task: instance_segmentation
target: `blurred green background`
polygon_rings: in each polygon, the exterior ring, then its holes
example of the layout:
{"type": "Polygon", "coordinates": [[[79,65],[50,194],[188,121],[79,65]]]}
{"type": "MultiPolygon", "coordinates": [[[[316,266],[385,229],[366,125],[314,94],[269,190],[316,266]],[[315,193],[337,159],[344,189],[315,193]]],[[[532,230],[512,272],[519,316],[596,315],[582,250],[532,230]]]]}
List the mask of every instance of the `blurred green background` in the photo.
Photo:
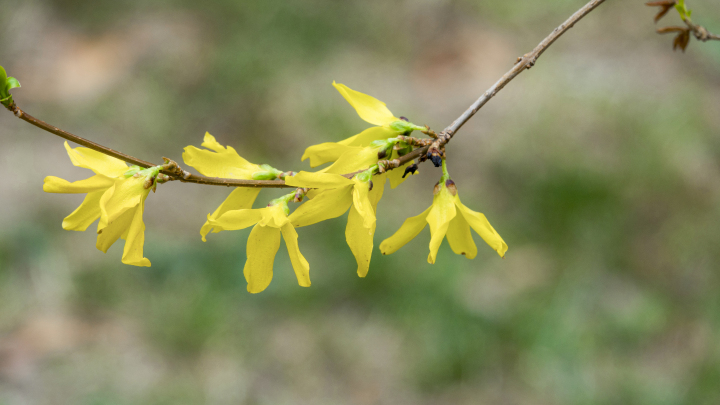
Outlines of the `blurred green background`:
{"type": "MultiPolygon", "coordinates": [[[[104,255],[94,248],[95,233],[63,232],[61,223],[83,196],[44,194],[41,183],[47,174],[77,181],[88,172],[71,166],[60,140],[2,112],[0,118],[0,405],[43,404],[719,404],[720,395],[720,45],[693,41],[686,54],[671,51],[672,37],[655,35],[654,11],[638,1],[609,1],[558,41],[533,68],[514,81],[465,126],[448,148],[449,166],[466,206],[485,213],[510,247],[503,261],[476,236],[480,254],[473,261],[454,255],[444,243],[436,265],[426,264],[428,230],[391,257],[375,253],[367,279],[357,278],[355,260],[344,242],[344,218],[299,230],[301,250],[311,264],[312,288],[299,288],[283,246],[276,257],[274,281],[263,294],[249,295],[242,273],[248,230],[213,234],[202,244],[198,232],[207,215],[227,196],[228,189],[170,183],[147,199],[145,255],[152,261],[151,269],[121,265],[121,242],[104,255]]],[[[394,113],[440,130],[585,1],[377,0],[175,0],[0,0],[0,63],[24,85],[13,93],[22,109],[55,125],[146,160],[179,159],[186,144],[199,145],[206,130],[250,160],[291,171],[310,168],[298,159],[306,145],[346,138],[367,127],[330,85],[333,79],[385,101],[394,113]]],[[[426,163],[416,175],[380,202],[376,245],[429,205],[440,172],[426,163]]],[[[691,0],[695,20],[720,32],[720,8],[711,0],[691,0]]],[[[255,206],[278,196],[280,191],[263,191],[255,206]]],[[[659,26],[679,24],[672,13],[659,26]]]]}

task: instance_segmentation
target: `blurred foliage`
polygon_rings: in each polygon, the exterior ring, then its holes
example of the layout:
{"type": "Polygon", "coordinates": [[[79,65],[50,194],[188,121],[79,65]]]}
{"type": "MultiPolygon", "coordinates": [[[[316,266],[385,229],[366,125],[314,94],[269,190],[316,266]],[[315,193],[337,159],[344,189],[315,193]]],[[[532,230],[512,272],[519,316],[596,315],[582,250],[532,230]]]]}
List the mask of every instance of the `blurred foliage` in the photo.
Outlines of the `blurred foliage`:
{"type": "MultiPolygon", "coordinates": [[[[557,48],[489,105],[448,148],[450,167],[466,206],[485,212],[511,248],[503,261],[476,237],[480,253],[473,262],[457,256],[444,244],[436,266],[426,264],[428,230],[391,257],[375,256],[367,279],[356,278],[354,260],[344,242],[344,218],[299,230],[301,248],[311,265],[312,288],[298,288],[286,254],[277,253],[274,283],[261,295],[248,295],[242,271],[248,232],[223,232],[202,243],[196,233],[204,214],[212,211],[228,191],[169,184],[147,200],[150,213],[145,250],[154,265],[149,269],[121,266],[117,246],[104,256],[94,250],[94,235],[63,232],[59,224],[76,201],[41,194],[39,173],[29,182],[4,178],[4,187],[19,183],[30,200],[4,196],[3,204],[25,207],[0,233],[0,404],[264,404],[507,403],[530,404],[716,404],[720,402],[720,274],[720,180],[720,127],[715,106],[720,94],[716,58],[720,53],[709,44],[690,48],[687,58],[678,60],[652,32],[652,12],[611,3],[557,44],[557,48]],[[602,29],[628,15],[643,18],[642,34],[618,49],[617,44],[637,23],[622,23],[616,33],[602,29]],[[617,65],[619,57],[670,67],[651,72],[617,65]],[[585,41],[596,41],[590,50],[575,54],[585,41]]],[[[467,88],[469,79],[450,69],[447,77],[424,73],[416,60],[433,46],[444,49],[462,33],[518,37],[500,45],[519,55],[581,4],[576,1],[389,1],[242,1],[34,0],[26,4],[46,11],[54,24],[83,37],[100,37],[115,30],[130,32],[145,20],[154,28],[177,16],[184,30],[195,32],[199,46],[184,59],[162,51],[138,59],[116,85],[82,106],[61,99],[28,101],[51,122],[148,157],[177,153],[188,143],[198,144],[206,129],[254,161],[287,170],[308,167],[295,160],[304,146],[351,135],[362,125],[328,84],[343,72],[398,110],[427,114],[428,124],[448,118],[421,104],[426,94],[410,86],[433,89],[434,80],[467,88]]],[[[430,191],[439,174],[424,165],[420,174],[381,200],[376,244],[431,203],[430,191]]],[[[45,135],[18,125],[25,138],[0,132],[5,145],[31,143],[45,135]]],[[[0,54],[25,55],[10,44],[17,32],[2,35],[0,54]]],[[[720,19],[695,0],[696,17],[711,25],[720,19]]],[[[62,155],[55,161],[38,158],[37,167],[49,174],[62,155]]],[[[471,83],[480,92],[495,79],[494,72],[485,83],[471,83]]],[[[30,85],[8,62],[8,72],[30,85]]]]}

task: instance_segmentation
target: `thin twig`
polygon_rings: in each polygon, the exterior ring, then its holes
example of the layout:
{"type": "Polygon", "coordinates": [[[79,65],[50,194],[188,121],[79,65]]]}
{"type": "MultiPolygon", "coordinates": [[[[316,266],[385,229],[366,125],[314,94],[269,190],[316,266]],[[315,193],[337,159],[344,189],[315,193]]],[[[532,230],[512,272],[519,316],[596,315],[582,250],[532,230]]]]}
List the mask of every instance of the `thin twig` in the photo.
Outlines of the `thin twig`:
{"type": "MultiPolygon", "coordinates": [[[[571,28],[580,20],[604,2],[606,0],[592,0],[575,13],[556,29],[529,53],[518,59],[517,63],[459,117],[439,135],[436,141],[432,145],[419,148],[399,158],[397,168],[425,155],[431,147],[443,147],[467,121],[471,118],[491,99],[511,81],[523,71],[532,67],[543,53],[561,36],[571,28]]],[[[50,125],[29,115],[18,108],[14,104],[7,108],[14,112],[16,116],[37,127],[86,147],[133,164],[143,167],[151,167],[153,164],[122,153],[95,143],[50,125]]],[[[214,178],[197,175],[181,176],[174,172],[163,172],[175,180],[188,183],[234,187],[289,188],[282,180],[267,181],[214,178]]],[[[346,177],[350,177],[365,170],[347,174],[346,177]]]]}

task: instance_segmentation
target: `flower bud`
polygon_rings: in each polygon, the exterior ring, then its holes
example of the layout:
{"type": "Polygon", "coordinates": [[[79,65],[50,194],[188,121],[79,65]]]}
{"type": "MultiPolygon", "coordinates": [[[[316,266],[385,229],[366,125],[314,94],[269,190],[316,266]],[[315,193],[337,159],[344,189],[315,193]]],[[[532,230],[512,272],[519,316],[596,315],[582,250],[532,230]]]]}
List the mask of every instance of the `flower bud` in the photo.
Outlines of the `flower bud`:
{"type": "Polygon", "coordinates": [[[418,165],[415,163],[406,167],[404,173],[402,177],[404,178],[409,174],[413,175],[417,172],[418,168],[418,165]]]}

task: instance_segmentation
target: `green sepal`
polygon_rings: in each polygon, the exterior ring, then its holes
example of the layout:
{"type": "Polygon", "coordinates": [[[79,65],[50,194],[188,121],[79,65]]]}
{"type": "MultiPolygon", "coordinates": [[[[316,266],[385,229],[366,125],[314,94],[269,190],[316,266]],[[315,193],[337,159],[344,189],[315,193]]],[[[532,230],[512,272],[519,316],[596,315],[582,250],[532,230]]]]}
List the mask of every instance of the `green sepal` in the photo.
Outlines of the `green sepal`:
{"type": "Polygon", "coordinates": [[[285,195],[278,198],[270,201],[268,205],[268,207],[272,206],[281,205],[285,214],[289,216],[289,211],[288,202],[293,199],[294,199],[295,195],[295,193],[292,193],[285,195]]]}
{"type": "Polygon", "coordinates": [[[408,134],[415,130],[422,131],[427,129],[425,127],[421,127],[412,123],[403,120],[399,120],[390,124],[390,128],[395,131],[401,134],[408,134]]]}
{"type": "Polygon", "coordinates": [[[12,104],[13,100],[12,95],[8,95],[8,96],[2,99],[0,99],[0,104],[1,104],[7,107],[12,104]]]}
{"type": "Polygon", "coordinates": [[[262,170],[257,172],[253,172],[252,179],[255,180],[275,180],[281,175],[281,171],[267,164],[263,164],[259,166],[262,170]]]}
{"type": "Polygon", "coordinates": [[[130,167],[128,171],[124,173],[124,177],[127,178],[131,177],[143,170],[140,166],[134,165],[130,167]]]}

